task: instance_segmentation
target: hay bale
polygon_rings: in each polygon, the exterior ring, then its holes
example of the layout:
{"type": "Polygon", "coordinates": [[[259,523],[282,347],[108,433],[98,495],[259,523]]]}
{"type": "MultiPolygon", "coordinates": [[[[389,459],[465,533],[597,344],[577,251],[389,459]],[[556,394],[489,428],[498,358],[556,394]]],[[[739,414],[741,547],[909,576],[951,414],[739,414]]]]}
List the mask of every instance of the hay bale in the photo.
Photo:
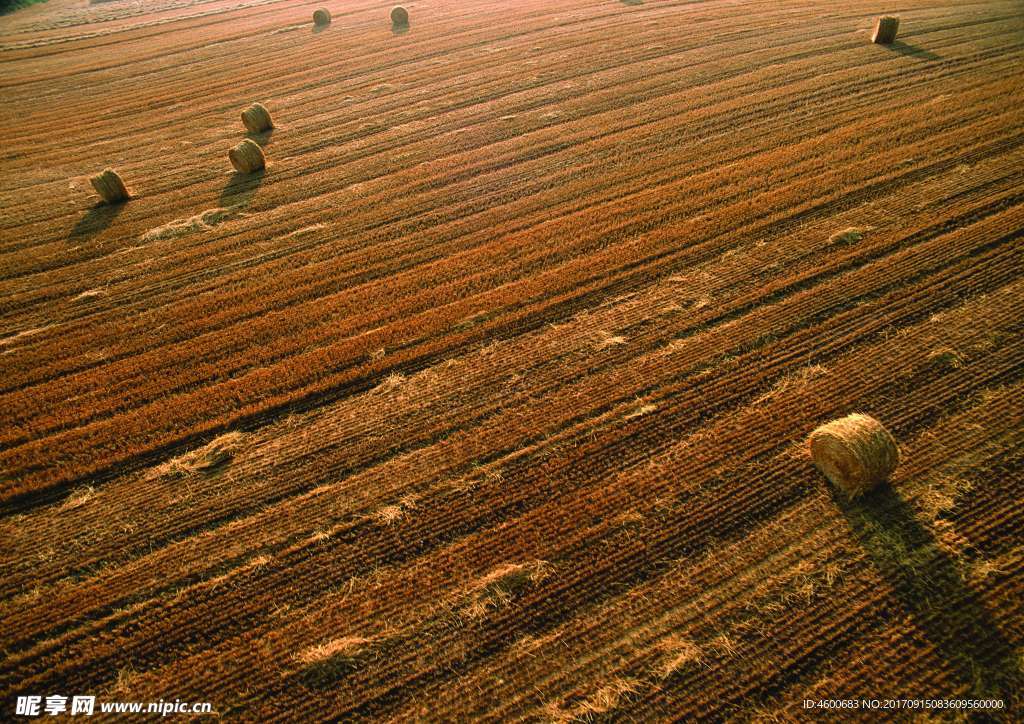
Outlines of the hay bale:
{"type": "Polygon", "coordinates": [[[130,194],[121,178],[117,172],[109,168],[90,178],[90,182],[105,203],[110,204],[122,203],[130,198],[130,194]]]}
{"type": "Polygon", "coordinates": [[[874,30],[872,36],[872,42],[879,44],[890,44],[895,41],[899,25],[899,18],[894,16],[882,16],[877,18],[874,30]]]}
{"type": "Polygon", "coordinates": [[[395,6],[391,11],[390,15],[393,25],[400,26],[408,25],[409,21],[409,15],[407,10],[402,6],[395,6]]]}
{"type": "Polygon", "coordinates": [[[251,140],[247,139],[232,148],[229,152],[229,158],[234,168],[241,173],[252,173],[261,169],[265,168],[265,157],[262,148],[251,140]]]}
{"type": "Polygon", "coordinates": [[[815,464],[828,479],[852,499],[885,481],[895,469],[899,461],[899,449],[893,437],[880,422],[869,416],[855,413],[819,427],[810,434],[809,441],[810,454],[815,464]]]}
{"type": "Polygon", "coordinates": [[[315,26],[322,27],[329,25],[332,19],[330,13],[327,9],[319,8],[313,14],[313,21],[315,26]]]}
{"type": "Polygon", "coordinates": [[[241,113],[241,117],[243,124],[249,133],[259,134],[271,129],[275,126],[274,125],[270,114],[266,107],[259,103],[253,103],[241,113]]]}

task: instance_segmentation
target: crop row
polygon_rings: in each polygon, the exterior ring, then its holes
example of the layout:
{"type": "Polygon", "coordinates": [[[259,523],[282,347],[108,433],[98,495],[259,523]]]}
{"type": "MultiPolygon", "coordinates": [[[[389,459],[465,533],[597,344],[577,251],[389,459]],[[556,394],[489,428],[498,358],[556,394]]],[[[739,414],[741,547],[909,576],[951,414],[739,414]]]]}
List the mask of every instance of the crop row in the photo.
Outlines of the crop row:
{"type": "MultiPolygon", "coordinates": [[[[328,586],[333,576],[335,580],[339,574],[355,574],[351,563],[347,564],[339,560],[319,560],[315,568],[307,572],[303,571],[308,565],[305,553],[298,551],[299,556],[289,564],[285,559],[281,559],[277,562],[288,570],[289,581],[294,580],[295,575],[309,584],[316,580],[318,587],[328,586]]],[[[618,461],[619,457],[610,451],[592,458],[587,456],[587,448],[592,446],[586,446],[573,455],[574,461],[569,469],[561,468],[564,474],[571,474],[573,478],[578,478],[594,480],[600,480],[604,477],[600,471],[586,470],[588,462],[613,459],[618,461]]],[[[430,527],[419,531],[411,530],[407,527],[402,530],[403,536],[401,540],[412,541],[427,540],[430,535],[437,536],[439,531],[457,530],[462,526],[452,521],[446,521],[434,514],[424,521],[430,527]],[[431,535],[430,530],[436,531],[431,535]]],[[[369,551],[370,541],[366,537],[366,533],[360,533],[356,538],[361,542],[357,550],[353,550],[342,540],[337,544],[332,541],[325,544],[324,548],[328,551],[341,545],[340,552],[350,555],[356,554],[363,559],[369,551]]],[[[623,484],[623,480],[617,480],[613,486],[614,491],[602,491],[601,499],[611,495],[605,502],[609,506],[622,505],[617,502],[621,496],[628,495],[629,488],[623,484]]],[[[261,574],[256,577],[260,582],[260,590],[275,591],[275,601],[279,602],[283,600],[283,591],[280,585],[275,585],[266,579],[266,574],[261,574]]],[[[549,484],[566,493],[574,489],[575,485],[564,480],[544,480],[545,490],[549,484]]],[[[533,513],[539,521],[545,521],[545,525],[550,524],[557,524],[558,516],[553,516],[550,511],[538,510],[533,513]]],[[[946,384],[947,380],[943,380],[943,387],[946,391],[939,396],[944,399],[955,398],[958,393],[956,386],[946,384]]],[[[174,630],[179,627],[171,626],[170,630],[162,631],[164,650],[170,647],[169,640],[175,637],[174,630]]],[[[918,385],[920,394],[926,399],[937,392],[931,386],[922,386],[918,385]]],[[[748,450],[751,441],[749,436],[759,432],[755,429],[744,427],[742,432],[748,450]]],[[[193,615],[199,605],[198,601],[192,600],[186,604],[182,603],[183,611],[186,607],[193,615]]],[[[394,555],[394,546],[399,543],[399,539],[393,539],[381,549],[391,551],[390,555],[394,555]]],[[[554,474],[550,463],[540,469],[537,473],[543,476],[554,474]]],[[[607,449],[607,441],[596,440],[593,446],[597,449],[607,449]]],[[[208,611],[208,615],[216,616],[215,610],[224,610],[221,601],[214,608],[208,611]]],[[[687,409],[693,409],[693,404],[684,399],[679,401],[680,405],[687,409]]],[[[480,498],[474,497],[466,501],[474,507],[479,504],[480,498]]],[[[995,367],[990,370],[990,374],[997,374],[998,368],[994,357],[991,364],[995,367]]],[[[651,491],[650,484],[646,483],[637,490],[651,491]]],[[[386,530],[378,535],[383,535],[385,540],[392,537],[386,530]]],[[[499,490],[504,489],[506,484],[494,484],[490,487],[497,485],[499,490]]],[[[501,514],[500,507],[494,512],[500,520],[501,514]]],[[[1011,357],[1005,350],[1000,356],[1004,358],[1011,357]]],[[[141,657],[141,648],[135,648],[136,655],[141,657]]],[[[859,380],[851,379],[851,384],[863,383],[859,380]]],[[[245,600],[249,601],[250,607],[252,603],[251,597],[246,596],[245,600]]],[[[317,557],[323,559],[326,553],[319,553],[317,557]]],[[[694,460],[693,456],[688,456],[688,460],[694,460]]],[[[232,606],[233,614],[238,612],[232,606]]],[[[231,626],[226,620],[224,626],[231,626]]],[[[215,595],[214,599],[219,599],[220,595],[215,595]]],[[[280,574],[269,574],[273,577],[280,574]]],[[[306,588],[306,596],[310,591],[306,588]]],[[[738,371],[735,376],[743,373],[738,371]]],[[[512,489],[519,489],[515,485],[512,489]]],[[[487,492],[481,489],[480,493],[487,492]]],[[[213,606],[212,599],[209,605],[213,606]]],[[[238,621],[237,617],[231,620],[238,621]]],[[[710,390],[713,395],[715,390],[710,390]]],[[[285,586],[289,585],[282,581],[285,586]]],[[[772,444],[768,442],[763,444],[772,444]]]]}
{"type": "MultiPolygon", "coordinates": [[[[691,378],[695,365],[742,348],[769,333],[781,337],[771,346],[798,355],[801,344],[821,358],[828,352],[816,342],[816,330],[801,328],[822,308],[827,309],[829,302],[816,300],[815,295],[805,292],[799,296],[760,309],[750,315],[743,327],[733,324],[711,330],[671,347],[668,354],[657,350],[621,369],[613,367],[581,382],[555,391],[531,404],[495,417],[485,428],[467,432],[438,446],[441,457],[449,457],[458,451],[458,458],[470,460],[503,448],[513,442],[518,448],[532,440],[558,433],[559,427],[572,420],[600,414],[608,398],[625,404],[647,389],[656,389],[675,378],[680,381],[659,394],[669,394],[673,388],[684,390],[693,386],[701,377],[691,378]],[[537,419],[548,419],[555,410],[561,411],[560,416],[551,419],[552,429],[537,431],[537,419]],[[589,412],[579,408],[581,400],[591,400],[589,412]],[[807,307],[808,298],[816,305],[807,307]]],[[[898,299],[907,292],[898,289],[868,305],[852,306],[831,321],[836,346],[840,348],[872,328],[881,330],[898,320],[891,299],[898,299]],[[865,324],[864,318],[873,305],[890,313],[865,324]],[[841,336],[846,329],[851,330],[848,338],[841,336]]],[[[935,294],[936,281],[932,278],[921,286],[923,292],[909,297],[915,307],[933,310],[941,307],[939,295],[927,302],[926,294],[935,294]]],[[[1001,278],[1012,278],[1013,270],[997,254],[991,261],[993,268],[987,282],[997,284],[1001,278]]],[[[852,279],[841,276],[831,283],[838,300],[858,292],[852,279]]],[[[860,274],[867,293],[886,278],[871,267],[865,267],[860,274]]],[[[972,276],[986,275],[987,266],[970,259],[965,265],[972,276]]],[[[949,261],[948,245],[933,244],[935,257],[949,261]]],[[[951,300],[964,293],[966,286],[952,284],[948,293],[951,300]]],[[[969,249],[960,234],[949,241],[963,253],[969,249]]],[[[153,496],[143,488],[138,494],[144,499],[153,496]]],[[[943,285],[956,277],[944,276],[943,285]]],[[[918,268],[912,262],[908,269],[918,268]]]]}
{"type": "MultiPolygon", "coordinates": [[[[403,327],[410,330],[415,329],[415,337],[408,339],[408,333],[402,334],[400,330],[391,329],[386,331],[391,333],[385,338],[380,330],[376,334],[364,335],[354,340],[347,345],[343,345],[339,348],[335,346],[336,352],[333,351],[331,347],[327,347],[322,350],[318,350],[317,356],[324,358],[330,355],[331,358],[336,358],[339,352],[343,355],[332,367],[337,367],[338,363],[351,365],[359,360],[364,358],[376,349],[380,347],[385,347],[394,344],[394,337],[396,332],[400,335],[399,340],[405,339],[401,343],[409,344],[418,339],[428,338],[433,329],[440,331],[461,319],[471,312],[466,301],[460,304],[452,304],[441,310],[437,310],[418,317],[413,317],[412,321],[407,320],[403,327]],[[425,324],[426,320],[421,317],[424,316],[432,317],[437,320],[433,325],[425,324]],[[347,352],[343,351],[346,346],[353,351],[347,352]],[[441,316],[439,312],[448,312],[446,316],[441,316]]],[[[579,262],[570,262],[555,270],[558,274],[561,285],[574,282],[572,278],[566,279],[569,276],[567,266],[583,266],[581,273],[592,276],[593,272],[588,271],[588,267],[593,265],[599,255],[593,254],[579,262]]],[[[501,304],[496,305],[492,303],[488,304],[486,300],[487,296],[495,296],[496,292],[506,296],[511,292],[520,291],[512,289],[513,285],[506,284],[505,286],[495,292],[479,294],[474,298],[471,296],[467,301],[471,303],[475,302],[478,308],[482,306],[486,308],[497,306],[500,308],[501,304]]],[[[546,276],[550,276],[550,273],[546,274],[535,274],[531,277],[519,283],[520,287],[526,286],[527,288],[517,295],[519,299],[530,298],[531,295],[528,290],[529,286],[536,287],[538,282],[542,282],[546,276]]],[[[230,382],[222,384],[217,386],[222,388],[233,383],[242,383],[255,375],[266,375],[270,371],[264,367],[253,371],[246,375],[237,377],[230,382]]],[[[309,357],[311,353],[306,353],[306,355],[300,355],[285,362],[286,368],[290,367],[294,369],[296,365],[305,366],[302,362],[302,356],[309,357]]],[[[77,393],[66,387],[63,387],[62,394],[72,396],[85,394],[86,390],[81,388],[77,393]]],[[[40,395],[38,390],[33,390],[34,398],[45,405],[45,399],[40,395]]],[[[316,338],[310,339],[304,340],[307,345],[314,345],[320,343],[316,338]]],[[[218,370],[215,368],[210,371],[219,374],[230,374],[230,371],[218,370]]],[[[257,388],[250,385],[245,385],[250,396],[257,388]]],[[[618,257],[621,264],[621,249],[615,249],[616,254],[612,255],[618,257]]],[[[244,399],[238,399],[235,404],[238,405],[244,405],[244,399]]],[[[85,397],[84,399],[89,401],[95,405],[98,401],[85,397]]],[[[100,426],[104,423],[102,421],[91,426],[94,428],[100,426]]],[[[106,377],[108,387],[112,386],[112,381],[106,377]]],[[[641,240],[641,248],[648,246],[651,242],[644,244],[641,240]]],[[[72,435],[77,431],[72,431],[63,435],[65,436],[72,435]]],[[[184,405],[176,404],[176,407],[179,411],[184,405]]],[[[266,359],[268,353],[264,351],[261,355],[266,359]]],[[[292,376],[285,372],[284,378],[286,379],[292,376]]],[[[403,310],[407,315],[411,310],[407,308],[403,310]]],[[[202,365],[196,365],[196,369],[202,370],[202,365]]],[[[213,397],[213,395],[206,395],[204,390],[204,394],[208,399],[213,397]]],[[[119,404],[123,406],[126,401],[122,399],[119,404]]],[[[19,416],[15,415],[13,419],[16,422],[19,416]]],[[[323,369],[323,365],[317,365],[317,368],[323,369]]],[[[610,252],[604,252],[603,256],[607,256],[610,252]]],[[[336,325],[329,325],[326,329],[334,327],[336,325]]],[[[280,379],[280,375],[275,375],[275,379],[280,379]]],[[[52,443],[56,441],[52,439],[47,442],[52,443]]],[[[637,246],[636,241],[630,246],[637,246]]],[[[273,354],[271,353],[269,358],[273,359],[273,354]]],[[[363,300],[372,303],[372,300],[363,300]]],[[[146,397],[141,398],[144,402],[146,397]]],[[[654,236],[653,233],[647,236],[654,236]]],[[[261,393],[267,390],[260,390],[261,393]]],[[[311,369],[307,365],[306,369],[311,369]]],[[[20,451],[15,449],[15,453],[20,451]]],[[[299,380],[303,379],[300,375],[299,380]]],[[[342,309],[337,312],[341,313],[342,309]]],[[[117,389],[115,385],[113,389],[117,389]]]]}

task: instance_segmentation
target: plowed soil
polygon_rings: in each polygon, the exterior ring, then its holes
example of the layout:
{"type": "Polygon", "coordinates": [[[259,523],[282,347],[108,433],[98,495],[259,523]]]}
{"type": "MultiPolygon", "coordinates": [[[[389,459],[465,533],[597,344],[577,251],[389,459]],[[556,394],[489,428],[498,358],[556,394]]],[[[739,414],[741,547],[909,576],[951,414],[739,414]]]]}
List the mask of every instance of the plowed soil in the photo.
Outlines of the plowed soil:
{"type": "Polygon", "coordinates": [[[820,718],[805,699],[998,698],[1005,718],[1021,716],[1024,651],[1024,11],[1018,0],[902,2],[900,37],[891,47],[869,43],[878,1],[417,0],[408,28],[392,28],[387,5],[361,0],[327,4],[333,24],[314,30],[311,3],[276,0],[52,0],[0,17],[0,676],[5,719],[19,695],[88,694],[115,701],[211,701],[219,714],[246,720],[623,720],[820,718]],[[890,484],[852,502],[834,491],[809,460],[804,441],[816,425],[858,410],[882,420],[900,443],[903,458],[890,484]],[[254,137],[269,159],[265,173],[233,174],[226,151],[246,137],[238,113],[255,100],[269,107],[277,127],[254,137]],[[119,170],[135,197],[124,205],[99,205],[88,178],[107,166],[119,170]]]}

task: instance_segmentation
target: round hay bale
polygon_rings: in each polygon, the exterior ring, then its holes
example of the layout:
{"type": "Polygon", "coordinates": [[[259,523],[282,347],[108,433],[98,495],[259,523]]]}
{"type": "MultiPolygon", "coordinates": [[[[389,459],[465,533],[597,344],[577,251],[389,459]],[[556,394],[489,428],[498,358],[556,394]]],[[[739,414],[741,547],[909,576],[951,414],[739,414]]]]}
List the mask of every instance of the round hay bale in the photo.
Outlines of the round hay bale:
{"type": "Polygon", "coordinates": [[[855,413],[843,418],[832,421],[815,429],[809,437],[810,454],[815,464],[828,479],[851,498],[858,496],[886,480],[899,463],[899,449],[893,437],[879,421],[867,415],[855,413]]]}
{"type": "Polygon", "coordinates": [[[402,26],[409,24],[409,15],[407,10],[402,6],[396,6],[391,10],[390,17],[393,25],[402,26]]]}
{"type": "Polygon", "coordinates": [[[890,44],[894,42],[897,35],[899,24],[899,18],[894,16],[881,16],[876,20],[876,24],[871,38],[873,43],[882,44],[890,44]]]}
{"type": "Polygon", "coordinates": [[[329,25],[332,19],[330,13],[327,9],[321,8],[313,12],[313,21],[315,26],[322,27],[329,25]]]}
{"type": "Polygon", "coordinates": [[[130,198],[130,194],[125,185],[122,179],[116,171],[108,168],[90,178],[90,182],[103,201],[108,204],[115,204],[123,202],[130,198]]]}
{"type": "Polygon", "coordinates": [[[254,103],[240,113],[243,124],[249,133],[259,134],[271,129],[275,126],[274,125],[270,114],[266,107],[259,103],[254,103]]]}
{"type": "Polygon", "coordinates": [[[229,158],[234,168],[241,173],[251,173],[261,169],[265,168],[265,157],[262,148],[251,140],[247,139],[232,148],[229,152],[229,158]]]}

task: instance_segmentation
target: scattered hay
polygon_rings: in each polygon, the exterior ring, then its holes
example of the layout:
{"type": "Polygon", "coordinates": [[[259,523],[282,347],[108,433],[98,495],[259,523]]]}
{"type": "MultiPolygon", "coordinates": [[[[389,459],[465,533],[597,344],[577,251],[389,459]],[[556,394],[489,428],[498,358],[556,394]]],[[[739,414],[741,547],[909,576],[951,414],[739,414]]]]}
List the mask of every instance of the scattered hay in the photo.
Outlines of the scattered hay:
{"type": "Polygon", "coordinates": [[[642,526],[646,520],[645,516],[638,510],[632,509],[615,516],[611,521],[614,526],[624,528],[642,526]]]}
{"type": "Polygon", "coordinates": [[[333,534],[332,531],[328,530],[316,529],[310,537],[310,540],[317,544],[323,544],[331,538],[333,534]]]}
{"type": "Polygon", "coordinates": [[[122,179],[117,172],[112,169],[108,168],[100,173],[91,177],[90,181],[93,187],[105,203],[110,204],[117,204],[127,201],[131,196],[122,179]]]}
{"type": "Polygon", "coordinates": [[[228,154],[230,162],[238,173],[252,173],[264,168],[266,163],[264,153],[261,147],[251,140],[247,139],[230,149],[228,154]]]}
{"type": "Polygon", "coordinates": [[[251,568],[261,570],[265,568],[273,561],[273,556],[262,554],[254,557],[245,563],[241,568],[251,568]]]}
{"type": "Polygon", "coordinates": [[[798,392],[808,387],[811,382],[828,374],[828,369],[820,365],[811,365],[786,375],[777,381],[770,390],[761,395],[755,400],[755,404],[761,404],[789,390],[798,392]]]}
{"type": "Polygon", "coordinates": [[[374,516],[381,525],[386,526],[392,525],[405,517],[405,511],[400,505],[390,505],[379,509],[375,512],[374,516]]]}
{"type": "Polygon", "coordinates": [[[130,662],[125,667],[118,670],[116,680],[107,687],[107,693],[111,694],[124,695],[129,694],[136,678],[139,675],[130,662]]]}
{"type": "Polygon", "coordinates": [[[303,668],[302,677],[306,684],[316,688],[327,688],[335,685],[339,678],[357,668],[370,652],[368,646],[373,639],[354,636],[338,638],[323,644],[309,648],[296,655],[295,659],[303,668]]]}
{"type": "Polygon", "coordinates": [[[361,651],[366,644],[370,643],[371,639],[360,637],[342,637],[323,644],[308,648],[296,656],[298,662],[305,665],[316,665],[338,656],[349,657],[361,651]]]}
{"type": "Polygon", "coordinates": [[[330,13],[327,9],[321,8],[313,12],[313,21],[315,26],[320,27],[324,27],[330,24],[332,19],[330,13]]]}
{"type": "Polygon", "coordinates": [[[409,22],[409,15],[407,10],[402,6],[396,6],[391,10],[390,17],[393,25],[398,26],[406,26],[409,22]]]}
{"type": "Polygon", "coordinates": [[[565,709],[554,702],[545,705],[544,712],[545,719],[556,722],[591,721],[597,717],[613,711],[626,701],[629,696],[634,695],[641,691],[641,682],[635,679],[615,678],[608,684],[601,687],[589,696],[565,709]]]}
{"type": "Polygon", "coordinates": [[[813,431],[809,438],[810,455],[821,472],[835,485],[852,498],[864,493],[887,479],[899,463],[899,449],[893,437],[880,422],[869,416],[857,413],[829,422],[813,431]]]}
{"type": "Polygon", "coordinates": [[[664,652],[665,656],[659,668],[660,678],[667,678],[677,671],[681,670],[691,664],[698,665],[704,665],[704,653],[701,647],[694,642],[674,636],[671,636],[659,643],[659,648],[664,652]]]}
{"type": "Polygon", "coordinates": [[[280,34],[289,32],[293,32],[306,26],[303,24],[293,24],[295,25],[284,26],[284,27],[271,30],[269,34],[272,35],[280,34]]]}
{"type": "Polygon", "coordinates": [[[416,494],[408,494],[402,498],[395,504],[385,506],[375,511],[373,516],[379,524],[386,527],[394,524],[405,518],[409,511],[415,510],[418,506],[420,496],[416,494]]]}
{"type": "Polygon", "coordinates": [[[107,290],[103,288],[96,288],[92,289],[86,290],[77,295],[74,299],[76,301],[83,301],[102,296],[107,294],[107,290]]]}
{"type": "Polygon", "coordinates": [[[249,133],[258,134],[272,129],[274,125],[270,114],[266,107],[259,103],[254,103],[240,113],[243,124],[249,133]]]}
{"type": "Polygon", "coordinates": [[[233,207],[210,209],[189,218],[175,220],[149,230],[140,237],[141,242],[149,242],[179,237],[195,232],[208,230],[240,214],[239,209],[233,207]]]}
{"type": "Polygon", "coordinates": [[[931,352],[928,356],[928,361],[939,366],[955,369],[959,369],[963,366],[964,362],[963,358],[957,350],[949,347],[942,347],[931,352]]]}
{"type": "Polygon", "coordinates": [[[523,592],[547,578],[552,571],[549,563],[539,560],[526,563],[516,563],[499,566],[473,584],[468,593],[469,602],[461,608],[462,615],[471,619],[482,618],[490,611],[502,608],[523,592]]]}
{"type": "Polygon", "coordinates": [[[875,27],[871,37],[872,43],[883,44],[890,44],[894,42],[896,38],[899,25],[899,18],[894,16],[880,16],[876,21],[875,27]]]}
{"type": "Polygon", "coordinates": [[[720,658],[725,657],[735,657],[738,652],[736,644],[729,636],[723,633],[718,635],[708,643],[708,648],[717,654],[720,658]]]}
{"type": "Polygon", "coordinates": [[[652,403],[642,405],[639,409],[638,409],[626,415],[624,419],[628,420],[647,415],[657,410],[657,405],[652,403]]]}
{"type": "Polygon", "coordinates": [[[610,347],[619,346],[627,343],[627,337],[619,335],[610,335],[606,333],[602,333],[603,335],[597,344],[597,349],[602,350],[610,347]]]}
{"type": "Polygon", "coordinates": [[[613,682],[600,688],[596,693],[581,704],[580,708],[584,714],[591,715],[603,714],[617,708],[625,696],[638,692],[640,688],[639,682],[631,679],[615,679],[613,682]]]}
{"type": "Polygon", "coordinates": [[[47,326],[24,330],[13,335],[4,338],[0,338],[0,346],[14,343],[23,338],[32,336],[41,333],[53,325],[45,325],[47,326]]]}
{"type": "Polygon", "coordinates": [[[227,462],[234,457],[235,453],[243,447],[246,437],[242,432],[231,432],[216,438],[206,445],[202,447],[172,459],[155,469],[155,476],[173,478],[188,477],[212,470],[227,462]]]}
{"type": "Polygon", "coordinates": [[[75,509],[85,504],[94,495],[95,491],[92,486],[86,486],[76,491],[66,499],[59,509],[62,512],[75,509]]]}
{"type": "MultiPolygon", "coordinates": [[[[982,585],[989,577],[1006,575],[1012,571],[1008,566],[1003,568],[1003,560],[1009,558],[1010,556],[1005,555],[994,560],[992,559],[981,558],[969,564],[966,577],[970,584],[977,586],[982,585]]],[[[1009,553],[1012,555],[1019,555],[1020,551],[1019,547],[1012,549],[1009,553]]]]}
{"type": "Polygon", "coordinates": [[[372,393],[388,393],[396,390],[402,386],[406,379],[404,375],[398,372],[393,372],[386,376],[383,381],[371,390],[372,393]]]}
{"type": "Polygon", "coordinates": [[[927,486],[918,496],[917,503],[928,520],[934,522],[938,519],[950,513],[960,501],[967,497],[975,485],[970,480],[957,474],[940,474],[928,482],[927,486]]]}
{"type": "Polygon", "coordinates": [[[326,225],[322,223],[319,223],[301,228],[286,234],[284,238],[293,238],[307,235],[320,230],[326,228],[326,225]]]}
{"type": "Polygon", "coordinates": [[[828,240],[829,244],[852,244],[861,241],[865,234],[865,230],[855,227],[849,227],[831,235],[828,240]]]}

